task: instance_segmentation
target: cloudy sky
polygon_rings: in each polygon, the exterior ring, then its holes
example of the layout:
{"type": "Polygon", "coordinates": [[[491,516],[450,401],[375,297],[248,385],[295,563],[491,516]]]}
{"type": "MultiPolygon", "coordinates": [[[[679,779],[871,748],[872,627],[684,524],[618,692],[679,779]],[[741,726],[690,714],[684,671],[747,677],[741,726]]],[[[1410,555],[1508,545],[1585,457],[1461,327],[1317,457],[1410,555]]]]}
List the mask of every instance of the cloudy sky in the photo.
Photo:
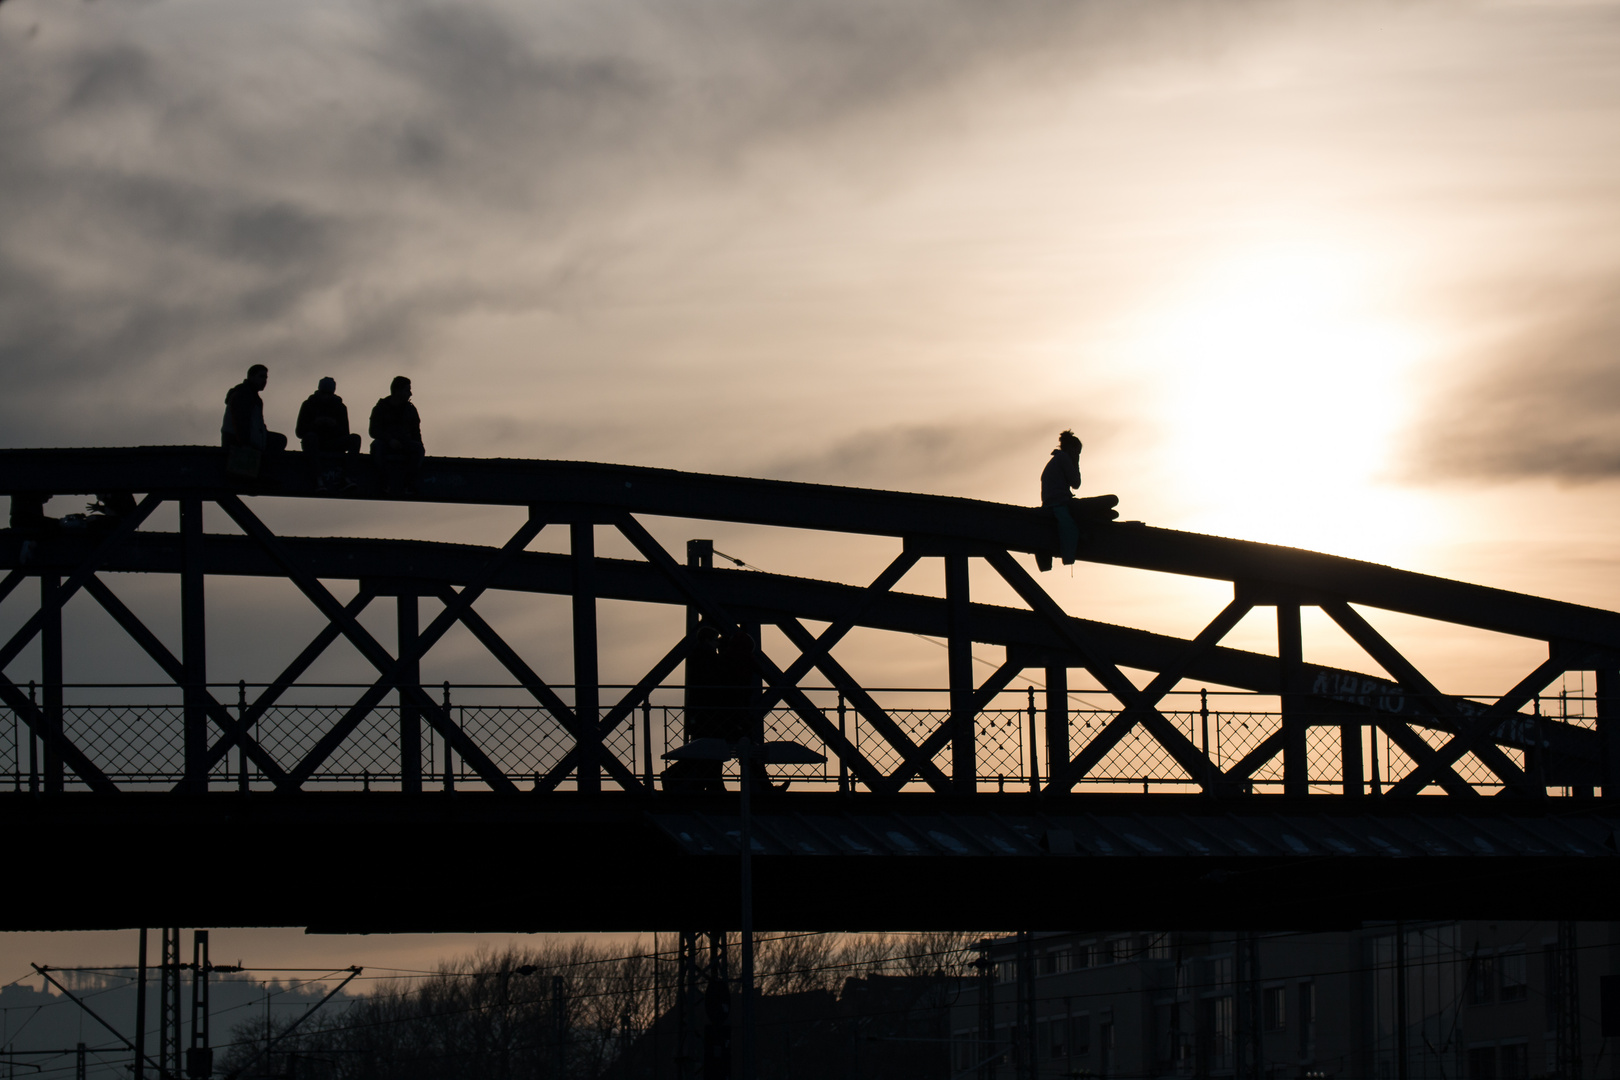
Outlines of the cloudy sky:
{"type": "MultiPolygon", "coordinates": [[[[1125,518],[1330,551],[1601,606],[1620,607],[1615,499],[1620,463],[1620,4],[1166,0],[669,0],[251,3],[241,0],[7,0],[0,8],[0,435],[10,447],[212,443],[226,390],[255,361],[270,365],[269,421],[283,430],[322,374],[363,414],[396,372],[413,377],[431,454],[600,460],[1030,502],[1056,429],[1074,425],[1086,440],[1086,492],[1117,491],[1125,518]]],[[[1190,634],[1221,599],[1085,568],[1046,579],[1070,609],[1190,634]]],[[[1436,632],[1409,647],[1471,690],[1514,682],[1481,652],[1436,632]]],[[[720,533],[753,562],[790,573],[805,545],[720,533]]],[[[321,527],[407,535],[421,518],[333,514],[321,527]]],[[[465,517],[433,526],[466,535],[465,517]]]]}

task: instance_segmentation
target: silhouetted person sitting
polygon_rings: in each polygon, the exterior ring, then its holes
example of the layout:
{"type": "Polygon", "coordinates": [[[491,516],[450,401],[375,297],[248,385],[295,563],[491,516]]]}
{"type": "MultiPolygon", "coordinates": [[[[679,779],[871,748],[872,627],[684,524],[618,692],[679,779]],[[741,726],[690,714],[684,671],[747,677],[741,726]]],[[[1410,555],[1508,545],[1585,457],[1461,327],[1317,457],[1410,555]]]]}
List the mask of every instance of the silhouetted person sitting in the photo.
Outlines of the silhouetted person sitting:
{"type": "Polygon", "coordinates": [[[336,382],[330,376],[319,379],[317,389],[301,405],[294,431],[304,451],[316,456],[316,491],[325,492],[353,489],[355,483],[345,477],[341,467],[343,454],[358,454],[361,449],[361,437],[356,433],[350,433],[347,406],[336,393],[336,382]]]}
{"type": "MultiPolygon", "coordinates": [[[[1081,440],[1070,430],[1064,430],[1059,436],[1058,447],[1051,451],[1051,456],[1041,475],[1041,506],[1053,513],[1058,525],[1061,558],[1065,565],[1073,565],[1081,535],[1071,507],[1071,493],[1081,485],[1081,475],[1078,465],[1078,458],[1083,448],[1081,440]]],[[[1041,570],[1049,570],[1051,565],[1050,554],[1038,554],[1037,563],[1041,570]]]]}
{"type": "Polygon", "coordinates": [[[244,447],[263,452],[276,452],[286,448],[288,441],[284,434],[270,431],[266,428],[261,393],[267,385],[268,373],[266,365],[256,364],[249,368],[245,380],[231,389],[225,399],[226,408],[221,429],[222,445],[228,449],[244,447]]]}
{"type": "Polygon", "coordinates": [[[383,494],[391,494],[397,487],[410,496],[416,494],[421,465],[425,454],[418,411],[410,401],[412,390],[409,378],[397,375],[392,381],[389,396],[378,400],[370,416],[371,455],[378,460],[382,474],[383,494]]]}
{"type": "Polygon", "coordinates": [[[44,506],[53,496],[46,493],[20,492],[11,494],[9,522],[12,529],[40,529],[59,525],[59,519],[48,517],[44,513],[44,506]]]}

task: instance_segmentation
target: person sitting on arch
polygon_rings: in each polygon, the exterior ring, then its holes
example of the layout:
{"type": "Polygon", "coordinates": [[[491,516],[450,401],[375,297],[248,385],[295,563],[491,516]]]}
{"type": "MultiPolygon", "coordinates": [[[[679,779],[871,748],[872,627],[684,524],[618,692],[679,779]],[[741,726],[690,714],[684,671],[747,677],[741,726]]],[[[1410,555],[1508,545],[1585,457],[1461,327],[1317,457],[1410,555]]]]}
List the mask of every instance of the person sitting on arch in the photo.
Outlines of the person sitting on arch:
{"type": "MultiPolygon", "coordinates": [[[[1041,476],[1041,506],[1052,513],[1058,524],[1060,554],[1064,565],[1074,565],[1081,534],[1071,508],[1072,491],[1080,487],[1082,480],[1077,461],[1084,445],[1071,429],[1065,429],[1059,436],[1057,448],[1053,449],[1041,476]]],[[[1038,560],[1041,570],[1050,569],[1050,555],[1039,555],[1038,560]]]]}
{"type": "Polygon", "coordinates": [[[369,451],[381,467],[383,495],[392,494],[396,488],[408,495],[416,494],[421,465],[425,455],[419,413],[411,401],[412,387],[409,377],[397,376],[392,381],[389,395],[378,400],[370,415],[369,430],[372,441],[369,451]]]}
{"type": "Polygon", "coordinates": [[[226,408],[221,427],[222,446],[228,449],[244,447],[263,452],[273,452],[285,449],[288,444],[286,435],[268,430],[265,423],[263,402],[260,394],[267,387],[268,369],[264,364],[254,364],[247,370],[247,377],[228,392],[225,399],[226,408]]]}
{"type": "Polygon", "coordinates": [[[316,456],[316,492],[330,492],[355,488],[355,483],[344,476],[341,466],[343,454],[358,454],[361,449],[361,437],[356,433],[351,433],[347,408],[341,397],[337,395],[335,378],[324,377],[319,380],[317,390],[305,400],[300,408],[295,430],[304,451],[316,456]]]}

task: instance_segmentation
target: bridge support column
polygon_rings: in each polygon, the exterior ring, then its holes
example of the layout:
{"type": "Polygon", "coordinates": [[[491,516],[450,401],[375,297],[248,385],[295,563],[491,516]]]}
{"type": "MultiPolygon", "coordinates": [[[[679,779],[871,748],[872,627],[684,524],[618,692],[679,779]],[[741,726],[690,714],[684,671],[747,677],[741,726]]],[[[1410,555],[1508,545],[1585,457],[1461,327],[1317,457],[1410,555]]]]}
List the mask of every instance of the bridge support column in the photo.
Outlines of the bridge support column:
{"type": "Polygon", "coordinates": [[[976,758],[976,727],[973,706],[975,691],[972,666],[968,559],[967,555],[949,554],[944,557],[945,567],[948,635],[948,667],[953,785],[958,792],[973,793],[977,785],[976,758]]]}
{"type": "Polygon", "coordinates": [[[204,529],[202,499],[193,497],[180,501],[180,519],[182,550],[181,590],[181,626],[184,710],[184,790],[206,791],[207,778],[204,766],[208,748],[206,636],[203,553],[204,529]]]}
{"type": "Polygon", "coordinates": [[[63,733],[64,710],[62,617],[55,593],[61,580],[55,575],[40,575],[42,622],[40,631],[41,653],[41,678],[43,694],[43,714],[47,735],[44,739],[44,792],[57,794],[65,789],[64,765],[57,746],[63,733]]]}
{"type": "Polygon", "coordinates": [[[1280,599],[1277,605],[1278,653],[1280,672],[1279,692],[1282,718],[1283,741],[1284,794],[1290,796],[1306,796],[1309,790],[1308,731],[1309,717],[1304,713],[1298,691],[1303,665],[1301,619],[1299,603],[1280,599]]]}
{"type": "MultiPolygon", "coordinates": [[[[404,687],[421,683],[420,659],[416,658],[400,669],[400,687],[397,692],[398,700],[401,789],[404,793],[417,794],[423,790],[423,761],[420,711],[404,687]]],[[[397,599],[397,631],[398,655],[403,656],[415,651],[419,634],[419,598],[413,593],[401,592],[397,599]]],[[[448,767],[450,749],[446,740],[446,762],[448,767]]]]}
{"type": "MultiPolygon", "coordinates": [[[[600,721],[598,641],[595,579],[594,525],[588,522],[573,522],[570,527],[570,544],[573,561],[574,587],[572,596],[575,711],[582,732],[594,732],[600,721]]],[[[601,769],[594,756],[583,755],[577,768],[576,780],[578,791],[601,791],[601,769]]]]}

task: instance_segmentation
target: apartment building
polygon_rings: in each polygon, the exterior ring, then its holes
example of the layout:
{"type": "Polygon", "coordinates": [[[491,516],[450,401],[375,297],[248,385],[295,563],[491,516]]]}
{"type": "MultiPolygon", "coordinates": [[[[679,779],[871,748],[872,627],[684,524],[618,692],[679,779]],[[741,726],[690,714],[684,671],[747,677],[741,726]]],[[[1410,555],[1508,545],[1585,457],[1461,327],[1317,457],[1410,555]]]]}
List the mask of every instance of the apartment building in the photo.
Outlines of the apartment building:
{"type": "Polygon", "coordinates": [[[1602,977],[1618,973],[1620,923],[1437,922],[1369,925],[1349,932],[1075,932],[1022,934],[982,942],[977,976],[960,994],[951,1014],[951,1076],[987,1080],[1092,1077],[1108,1080],[1201,1077],[1253,1080],[1529,1080],[1532,1076],[1592,1080],[1620,1077],[1600,1024],[1602,977]]]}

